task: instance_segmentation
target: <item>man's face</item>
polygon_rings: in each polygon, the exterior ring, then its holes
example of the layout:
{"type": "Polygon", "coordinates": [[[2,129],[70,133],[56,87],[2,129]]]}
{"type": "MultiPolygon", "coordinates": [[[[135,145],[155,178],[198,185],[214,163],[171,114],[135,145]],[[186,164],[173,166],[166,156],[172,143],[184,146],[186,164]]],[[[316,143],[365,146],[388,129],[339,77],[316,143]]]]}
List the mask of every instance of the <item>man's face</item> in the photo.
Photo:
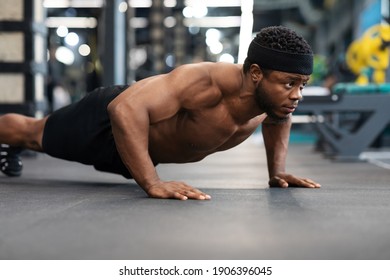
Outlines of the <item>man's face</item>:
{"type": "Polygon", "coordinates": [[[286,121],[294,111],[302,97],[302,91],[309,79],[309,75],[304,75],[288,73],[276,71],[271,71],[268,75],[264,75],[257,86],[255,93],[255,98],[259,108],[275,121],[280,122],[286,121]]]}

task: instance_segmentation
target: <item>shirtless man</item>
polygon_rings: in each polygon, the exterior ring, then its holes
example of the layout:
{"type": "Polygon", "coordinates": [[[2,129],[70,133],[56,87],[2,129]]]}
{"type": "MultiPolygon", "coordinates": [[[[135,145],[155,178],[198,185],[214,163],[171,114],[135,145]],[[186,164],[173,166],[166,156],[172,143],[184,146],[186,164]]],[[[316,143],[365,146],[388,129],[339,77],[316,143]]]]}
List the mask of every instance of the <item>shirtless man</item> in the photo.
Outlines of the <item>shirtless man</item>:
{"type": "MultiPolygon", "coordinates": [[[[312,188],[321,187],[317,182],[286,173],[285,166],[291,122],[291,115],[302,97],[301,92],[309,79],[312,69],[312,52],[305,40],[290,29],[279,26],[262,29],[250,45],[244,65],[208,62],[181,66],[169,73],[155,76],[142,80],[129,87],[98,88],[78,102],[55,112],[51,115],[40,120],[15,114],[7,114],[0,117],[0,143],[47,153],[55,157],[93,165],[98,170],[116,173],[135,180],[150,197],[158,198],[193,199],[210,199],[209,195],[182,182],[161,181],[154,166],[160,163],[182,163],[199,161],[213,153],[234,147],[249,137],[261,123],[267,157],[270,186],[287,187],[291,185],[312,188]]],[[[13,148],[7,148],[3,150],[2,171],[6,174],[12,166],[16,171],[22,167],[13,155],[13,148]]]]}

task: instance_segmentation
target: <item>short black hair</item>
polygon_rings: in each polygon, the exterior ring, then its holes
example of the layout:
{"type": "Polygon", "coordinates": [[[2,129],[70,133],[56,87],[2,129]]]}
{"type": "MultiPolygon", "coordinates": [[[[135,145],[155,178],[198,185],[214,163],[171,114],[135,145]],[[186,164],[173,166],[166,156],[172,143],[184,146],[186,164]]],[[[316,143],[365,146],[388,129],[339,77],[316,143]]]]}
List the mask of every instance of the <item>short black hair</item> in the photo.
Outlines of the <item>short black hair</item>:
{"type": "MultiPolygon", "coordinates": [[[[271,26],[261,29],[260,31],[253,40],[262,46],[272,49],[295,54],[313,54],[312,50],[310,46],[303,37],[299,35],[293,30],[283,26],[271,26]]],[[[249,72],[250,65],[255,63],[246,58],[244,62],[244,68],[243,66],[244,73],[249,72]]],[[[262,70],[268,71],[262,68],[262,70]]]]}

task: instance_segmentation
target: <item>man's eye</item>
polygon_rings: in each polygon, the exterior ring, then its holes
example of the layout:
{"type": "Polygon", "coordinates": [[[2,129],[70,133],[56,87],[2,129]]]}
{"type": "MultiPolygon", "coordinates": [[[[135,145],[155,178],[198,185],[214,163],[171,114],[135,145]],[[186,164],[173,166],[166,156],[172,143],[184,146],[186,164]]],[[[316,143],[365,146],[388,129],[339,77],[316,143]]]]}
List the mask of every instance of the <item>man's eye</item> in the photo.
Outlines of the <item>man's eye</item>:
{"type": "Polygon", "coordinates": [[[288,88],[290,88],[294,87],[295,83],[293,82],[289,82],[291,83],[287,83],[286,86],[288,88]]]}

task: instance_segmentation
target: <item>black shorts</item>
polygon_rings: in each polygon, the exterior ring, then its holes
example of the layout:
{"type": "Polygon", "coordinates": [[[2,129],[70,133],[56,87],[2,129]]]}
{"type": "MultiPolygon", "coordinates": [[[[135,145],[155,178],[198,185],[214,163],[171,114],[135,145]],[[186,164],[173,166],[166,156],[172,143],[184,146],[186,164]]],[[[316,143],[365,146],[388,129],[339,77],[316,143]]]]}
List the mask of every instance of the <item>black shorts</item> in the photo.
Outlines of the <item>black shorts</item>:
{"type": "Polygon", "coordinates": [[[44,130],[42,144],[44,152],[54,157],[67,160],[74,161],[89,165],[93,165],[97,170],[120,174],[127,178],[132,178],[130,173],[124,165],[117,151],[112,132],[111,125],[107,110],[108,104],[129,86],[114,86],[106,88],[98,88],[88,94],[78,102],[60,109],[52,113],[47,120],[44,130]]]}

